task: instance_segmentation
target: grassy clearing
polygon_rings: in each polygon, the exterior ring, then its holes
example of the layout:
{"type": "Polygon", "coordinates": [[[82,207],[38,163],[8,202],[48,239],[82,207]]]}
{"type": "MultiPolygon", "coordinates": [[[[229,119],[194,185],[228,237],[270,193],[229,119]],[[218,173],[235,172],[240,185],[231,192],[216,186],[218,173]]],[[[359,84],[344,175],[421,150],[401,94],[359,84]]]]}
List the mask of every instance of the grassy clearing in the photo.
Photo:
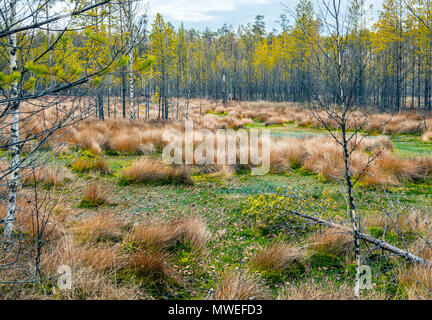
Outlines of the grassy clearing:
{"type": "MultiPolygon", "coordinates": [[[[253,177],[248,170],[239,170],[230,176],[191,172],[191,184],[149,183],[175,176],[171,169],[164,168],[163,177],[147,178],[148,166],[130,175],[134,183],[119,183],[125,173],[144,157],[137,153],[102,152],[98,155],[81,154],[74,166],[70,164],[76,159],[68,156],[58,159],[58,163],[72,168],[72,174],[67,183],[56,184],[55,197],[69,200],[62,207],[62,212],[73,212],[68,223],[73,232],[81,264],[105,273],[102,281],[112,283],[137,297],[164,299],[204,299],[211,288],[215,290],[215,299],[257,297],[273,299],[298,298],[350,298],[354,275],[353,262],[350,255],[350,245],[343,236],[328,234],[307,235],[300,239],[281,233],[263,233],[256,225],[255,217],[247,212],[250,207],[249,197],[276,193],[280,188],[318,200],[324,199],[328,190],[335,188],[335,183],[300,167],[281,173],[253,177]],[[155,241],[142,239],[150,234],[157,236],[155,241]],[[184,217],[199,217],[185,224],[184,217]],[[152,226],[153,233],[149,232],[148,226],[152,226]],[[154,228],[155,222],[160,229],[154,228]],[[94,187],[95,180],[99,188],[94,187]]],[[[361,200],[359,208],[361,213],[377,211],[386,195],[409,211],[420,206],[430,214],[432,210],[432,181],[415,181],[389,187],[385,193],[378,186],[364,186],[356,189],[356,197],[361,200]]],[[[392,267],[381,261],[368,261],[377,270],[390,270],[383,278],[375,279],[376,292],[365,294],[364,298],[405,298],[415,295],[416,286],[402,275],[391,274],[392,267]],[[392,276],[401,278],[401,287],[392,287],[387,284],[392,276]]],[[[421,137],[414,135],[393,135],[394,154],[404,157],[432,154],[432,145],[422,142],[421,137]]],[[[323,130],[299,127],[293,124],[267,126],[274,138],[303,137],[310,135],[327,135],[323,130]]],[[[336,193],[332,195],[335,210],[343,210],[345,206],[344,198],[336,193]]],[[[368,230],[375,236],[383,235],[380,226],[368,230]]],[[[245,127],[265,127],[265,123],[253,122],[245,127]]],[[[392,232],[387,235],[391,241],[392,232]]]]}
{"type": "MultiPolygon", "coordinates": [[[[285,297],[289,292],[302,294],[293,290],[304,283],[329,281],[333,287],[349,287],[353,280],[353,269],[350,263],[324,250],[319,250],[314,254],[308,254],[307,261],[295,266],[291,272],[279,272],[254,269],[253,259],[257,254],[277,241],[294,242],[287,236],[262,235],[254,227],[254,219],[243,212],[249,207],[248,198],[255,195],[273,193],[280,187],[300,191],[306,196],[321,198],[325,189],[331,187],[331,183],[320,182],[315,174],[306,173],[300,169],[284,174],[260,176],[252,176],[248,173],[235,175],[223,182],[205,179],[206,175],[200,175],[201,179],[195,179],[194,186],[141,184],[118,185],[118,174],[136,160],[135,156],[122,158],[111,156],[106,159],[113,171],[113,176],[99,176],[109,194],[109,200],[117,206],[104,206],[91,209],[78,209],[83,215],[91,217],[100,214],[109,214],[123,221],[130,221],[134,223],[147,223],[156,220],[166,221],[184,215],[194,215],[202,217],[207,223],[211,236],[203,252],[198,252],[180,242],[161,255],[154,252],[155,261],[149,268],[156,268],[152,272],[168,276],[165,280],[154,280],[147,271],[143,273],[135,273],[144,253],[138,253],[128,262],[132,271],[123,272],[120,276],[120,280],[140,286],[144,285],[145,291],[155,298],[184,299],[203,299],[210,288],[217,288],[219,282],[227,276],[227,270],[255,270],[263,279],[258,282],[266,287],[262,291],[251,284],[254,292],[266,292],[267,298],[285,297]],[[156,264],[169,256],[171,265],[167,267],[156,264]],[[285,292],[287,286],[295,287],[285,292]]],[[[408,207],[422,203],[424,207],[432,208],[430,193],[432,186],[428,184],[423,187],[413,184],[391,189],[390,196],[394,199],[398,199],[408,207]]],[[[90,235],[90,239],[108,239],[114,243],[121,243],[121,236],[111,229],[111,224],[91,226],[96,222],[91,220],[85,224],[76,224],[84,228],[96,228],[90,235]]],[[[69,206],[77,210],[81,198],[75,196],[76,192],[74,186],[88,182],[85,176],[76,175],[71,185],[60,186],[58,191],[71,199],[69,206]]],[[[382,194],[380,190],[370,189],[363,192],[363,210],[371,207],[382,194]]],[[[87,232],[77,231],[80,239],[85,239],[87,232]]],[[[335,196],[335,200],[343,208],[343,199],[335,196]]],[[[237,279],[238,275],[228,275],[237,279]]],[[[219,292],[226,290],[222,287],[219,292]]]]}

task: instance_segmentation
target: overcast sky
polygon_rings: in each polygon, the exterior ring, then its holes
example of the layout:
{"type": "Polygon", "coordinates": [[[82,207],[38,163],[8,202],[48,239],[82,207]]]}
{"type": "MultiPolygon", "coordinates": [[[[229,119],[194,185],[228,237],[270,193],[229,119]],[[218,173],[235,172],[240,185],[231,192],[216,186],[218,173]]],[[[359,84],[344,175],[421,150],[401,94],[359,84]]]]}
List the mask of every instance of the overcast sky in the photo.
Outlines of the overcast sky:
{"type": "MultiPolygon", "coordinates": [[[[296,6],[298,0],[149,0],[152,20],[156,13],[161,13],[165,18],[176,26],[183,22],[186,28],[194,28],[199,30],[203,30],[207,27],[212,30],[217,30],[225,23],[232,25],[236,28],[242,24],[246,24],[253,21],[256,15],[260,14],[264,16],[268,32],[277,27],[276,21],[283,12],[284,7],[281,3],[292,9],[296,6]]],[[[376,16],[376,10],[380,9],[382,0],[366,0],[368,5],[373,3],[374,11],[373,15],[376,16]]]]}

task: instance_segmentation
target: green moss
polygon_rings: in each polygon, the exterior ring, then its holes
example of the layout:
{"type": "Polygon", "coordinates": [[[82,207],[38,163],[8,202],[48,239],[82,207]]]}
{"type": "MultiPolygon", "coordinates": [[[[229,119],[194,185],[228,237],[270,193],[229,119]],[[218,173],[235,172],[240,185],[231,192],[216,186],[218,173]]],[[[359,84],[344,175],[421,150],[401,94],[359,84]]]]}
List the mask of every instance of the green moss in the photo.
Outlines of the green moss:
{"type": "Polygon", "coordinates": [[[91,209],[99,207],[105,204],[105,200],[101,199],[94,200],[88,199],[82,199],[79,205],[78,204],[78,208],[84,208],[91,209]]]}

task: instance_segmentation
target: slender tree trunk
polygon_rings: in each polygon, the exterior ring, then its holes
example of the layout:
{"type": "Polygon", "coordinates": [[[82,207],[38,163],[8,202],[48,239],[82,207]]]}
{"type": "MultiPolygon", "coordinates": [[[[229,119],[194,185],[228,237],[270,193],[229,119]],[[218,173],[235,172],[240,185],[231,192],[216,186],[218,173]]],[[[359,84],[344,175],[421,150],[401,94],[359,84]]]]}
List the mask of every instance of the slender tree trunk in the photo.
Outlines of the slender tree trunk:
{"type": "Polygon", "coordinates": [[[133,65],[133,52],[132,48],[130,48],[129,57],[129,64],[128,62],[129,69],[129,89],[130,117],[131,121],[134,121],[135,117],[134,95],[134,84],[133,65]]]}
{"type": "Polygon", "coordinates": [[[122,113],[124,120],[126,117],[126,78],[125,73],[126,72],[122,71],[122,113]]]}
{"type": "MultiPolygon", "coordinates": [[[[19,114],[20,104],[17,100],[9,104],[12,120],[11,125],[11,145],[10,149],[11,157],[11,164],[10,168],[11,176],[8,186],[9,190],[8,207],[4,228],[4,235],[7,240],[11,239],[16,210],[17,191],[19,182],[20,153],[21,149],[19,142],[19,114]]],[[[17,37],[15,32],[8,37],[10,73],[17,71],[17,37]]],[[[11,0],[9,3],[10,9],[9,23],[11,26],[15,24],[16,7],[16,0],[11,0]]],[[[11,98],[18,98],[18,82],[14,80],[11,90],[11,98]]]]}

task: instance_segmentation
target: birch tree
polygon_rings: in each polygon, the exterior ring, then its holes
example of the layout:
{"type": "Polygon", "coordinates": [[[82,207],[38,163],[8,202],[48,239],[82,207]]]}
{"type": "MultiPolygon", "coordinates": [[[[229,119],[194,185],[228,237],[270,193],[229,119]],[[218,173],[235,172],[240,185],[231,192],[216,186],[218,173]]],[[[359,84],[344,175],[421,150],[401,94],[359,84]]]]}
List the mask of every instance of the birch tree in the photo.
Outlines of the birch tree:
{"type": "Polygon", "coordinates": [[[6,241],[12,241],[14,224],[16,216],[20,170],[38,161],[39,151],[57,131],[82,119],[80,111],[81,98],[77,96],[68,95],[70,89],[79,87],[84,91],[98,85],[100,75],[110,69],[125,50],[120,47],[113,49],[102,35],[94,33],[90,24],[83,24],[77,30],[76,21],[85,14],[108,3],[107,0],[88,5],[81,3],[74,3],[64,6],[60,12],[49,11],[49,16],[40,20],[41,13],[46,13],[45,6],[51,5],[50,1],[34,3],[18,0],[11,0],[2,2],[1,13],[0,40],[7,39],[7,43],[1,43],[0,49],[7,60],[0,61],[7,66],[8,72],[0,72],[0,86],[3,96],[0,100],[0,148],[9,150],[9,154],[3,156],[2,162],[9,165],[5,168],[0,169],[0,182],[7,181],[8,193],[8,209],[3,221],[4,225],[3,235],[6,241]],[[80,47],[73,44],[71,38],[78,35],[83,43],[98,42],[98,51],[89,49],[85,55],[80,47]],[[57,31],[49,30],[52,39],[47,47],[41,39],[45,36],[38,28],[55,23],[57,31]],[[112,50],[112,59],[99,60],[100,54],[112,50]],[[100,61],[98,65],[89,66],[95,61],[100,61]],[[51,87],[51,80],[57,84],[51,87]]]}

